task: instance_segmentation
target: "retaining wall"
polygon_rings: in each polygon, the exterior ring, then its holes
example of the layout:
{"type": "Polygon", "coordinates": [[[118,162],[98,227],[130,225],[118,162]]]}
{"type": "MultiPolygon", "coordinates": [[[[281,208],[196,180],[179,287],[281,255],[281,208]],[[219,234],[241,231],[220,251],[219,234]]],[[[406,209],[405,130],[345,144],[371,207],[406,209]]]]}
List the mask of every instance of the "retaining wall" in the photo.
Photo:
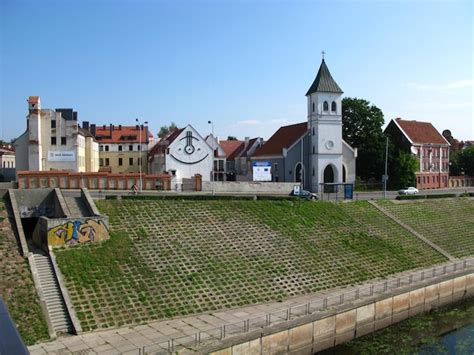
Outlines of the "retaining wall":
{"type": "Polygon", "coordinates": [[[268,329],[252,339],[243,337],[230,340],[221,346],[221,350],[216,350],[217,347],[206,349],[212,354],[220,355],[253,354],[311,354],[329,348],[391,325],[410,317],[437,307],[453,303],[474,295],[474,274],[471,269],[468,274],[447,277],[439,279],[434,283],[422,282],[416,286],[400,289],[390,294],[344,305],[338,308],[316,316],[301,317],[294,321],[268,329]]]}
{"type": "Polygon", "coordinates": [[[214,192],[219,193],[253,193],[257,194],[266,193],[273,193],[277,194],[288,195],[292,191],[294,186],[300,183],[284,182],[260,182],[238,181],[214,182],[206,181],[202,181],[202,191],[210,192],[214,190],[214,192]]]}

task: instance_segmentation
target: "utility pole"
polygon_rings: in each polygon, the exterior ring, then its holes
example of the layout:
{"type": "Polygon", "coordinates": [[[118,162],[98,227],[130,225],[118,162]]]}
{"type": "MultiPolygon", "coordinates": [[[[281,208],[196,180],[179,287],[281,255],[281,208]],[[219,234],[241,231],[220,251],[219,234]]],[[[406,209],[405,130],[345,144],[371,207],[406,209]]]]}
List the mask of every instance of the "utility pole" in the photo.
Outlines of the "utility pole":
{"type": "MultiPolygon", "coordinates": [[[[136,122],[138,123],[139,127],[139,167],[140,187],[140,192],[144,191],[143,190],[142,171],[142,160],[143,156],[142,145],[141,136],[142,126],[140,123],[138,118],[136,118],[136,122]]],[[[146,121],[143,123],[146,125],[149,123],[146,121]]]]}
{"type": "Polygon", "coordinates": [[[212,191],[212,195],[216,194],[215,193],[214,184],[214,169],[215,159],[214,155],[215,153],[214,138],[214,125],[212,121],[208,121],[208,124],[211,124],[212,140],[212,148],[213,150],[212,155],[213,159],[212,160],[211,179],[212,191]]]}
{"type": "Polygon", "coordinates": [[[387,189],[388,171],[388,135],[386,138],[385,161],[385,173],[383,178],[384,182],[384,199],[388,198],[387,197],[387,189]]]}

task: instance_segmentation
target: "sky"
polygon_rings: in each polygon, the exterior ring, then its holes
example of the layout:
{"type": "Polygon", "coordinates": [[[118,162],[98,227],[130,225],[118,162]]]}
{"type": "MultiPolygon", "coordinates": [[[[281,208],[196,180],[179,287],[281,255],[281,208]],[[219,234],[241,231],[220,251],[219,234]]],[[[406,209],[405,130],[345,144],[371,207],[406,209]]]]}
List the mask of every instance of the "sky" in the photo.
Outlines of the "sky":
{"type": "Polygon", "coordinates": [[[72,108],[77,111],[79,120],[99,124],[135,125],[135,118],[149,122],[150,130],[156,134],[161,126],[174,122],[180,127],[190,124],[204,136],[211,132],[213,125],[215,134],[223,139],[230,135],[240,138],[260,136],[267,140],[280,126],[307,121],[305,94],[315,77],[321,61],[321,51],[325,51],[325,60],[335,80],[344,91],[344,97],[365,98],[383,111],[387,123],[393,118],[429,121],[440,131],[450,129],[454,137],[463,140],[474,140],[473,93],[473,6],[471,1],[347,0],[343,1],[179,0],[174,1],[132,0],[1,0],[0,5],[0,133],[2,140],[14,139],[26,130],[27,96],[40,95],[43,108],[72,108]]]}

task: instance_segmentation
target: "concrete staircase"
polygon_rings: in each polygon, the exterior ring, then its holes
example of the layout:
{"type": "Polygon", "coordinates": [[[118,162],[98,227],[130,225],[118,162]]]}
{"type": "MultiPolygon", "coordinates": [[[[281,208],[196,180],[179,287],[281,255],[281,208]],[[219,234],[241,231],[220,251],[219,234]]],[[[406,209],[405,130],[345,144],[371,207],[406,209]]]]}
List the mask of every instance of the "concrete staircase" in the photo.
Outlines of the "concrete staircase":
{"type": "Polygon", "coordinates": [[[49,256],[42,251],[36,250],[33,252],[34,260],[40,285],[52,325],[57,334],[66,333],[70,333],[74,331],[73,326],[63,299],[61,291],[49,256]]]}
{"type": "Polygon", "coordinates": [[[85,217],[90,216],[90,213],[85,203],[81,197],[68,196],[64,196],[64,199],[68,207],[71,214],[71,217],[85,217]]]}

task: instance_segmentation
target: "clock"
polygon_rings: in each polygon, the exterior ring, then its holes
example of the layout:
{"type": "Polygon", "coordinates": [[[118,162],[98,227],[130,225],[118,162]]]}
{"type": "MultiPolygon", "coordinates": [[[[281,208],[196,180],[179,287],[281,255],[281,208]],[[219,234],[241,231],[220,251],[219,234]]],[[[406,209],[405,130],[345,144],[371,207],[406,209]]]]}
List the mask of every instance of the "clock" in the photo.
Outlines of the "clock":
{"type": "Polygon", "coordinates": [[[194,136],[192,131],[186,131],[184,137],[180,138],[174,146],[170,148],[170,154],[172,158],[184,164],[195,164],[201,162],[209,156],[209,147],[207,143],[194,136]]]}

